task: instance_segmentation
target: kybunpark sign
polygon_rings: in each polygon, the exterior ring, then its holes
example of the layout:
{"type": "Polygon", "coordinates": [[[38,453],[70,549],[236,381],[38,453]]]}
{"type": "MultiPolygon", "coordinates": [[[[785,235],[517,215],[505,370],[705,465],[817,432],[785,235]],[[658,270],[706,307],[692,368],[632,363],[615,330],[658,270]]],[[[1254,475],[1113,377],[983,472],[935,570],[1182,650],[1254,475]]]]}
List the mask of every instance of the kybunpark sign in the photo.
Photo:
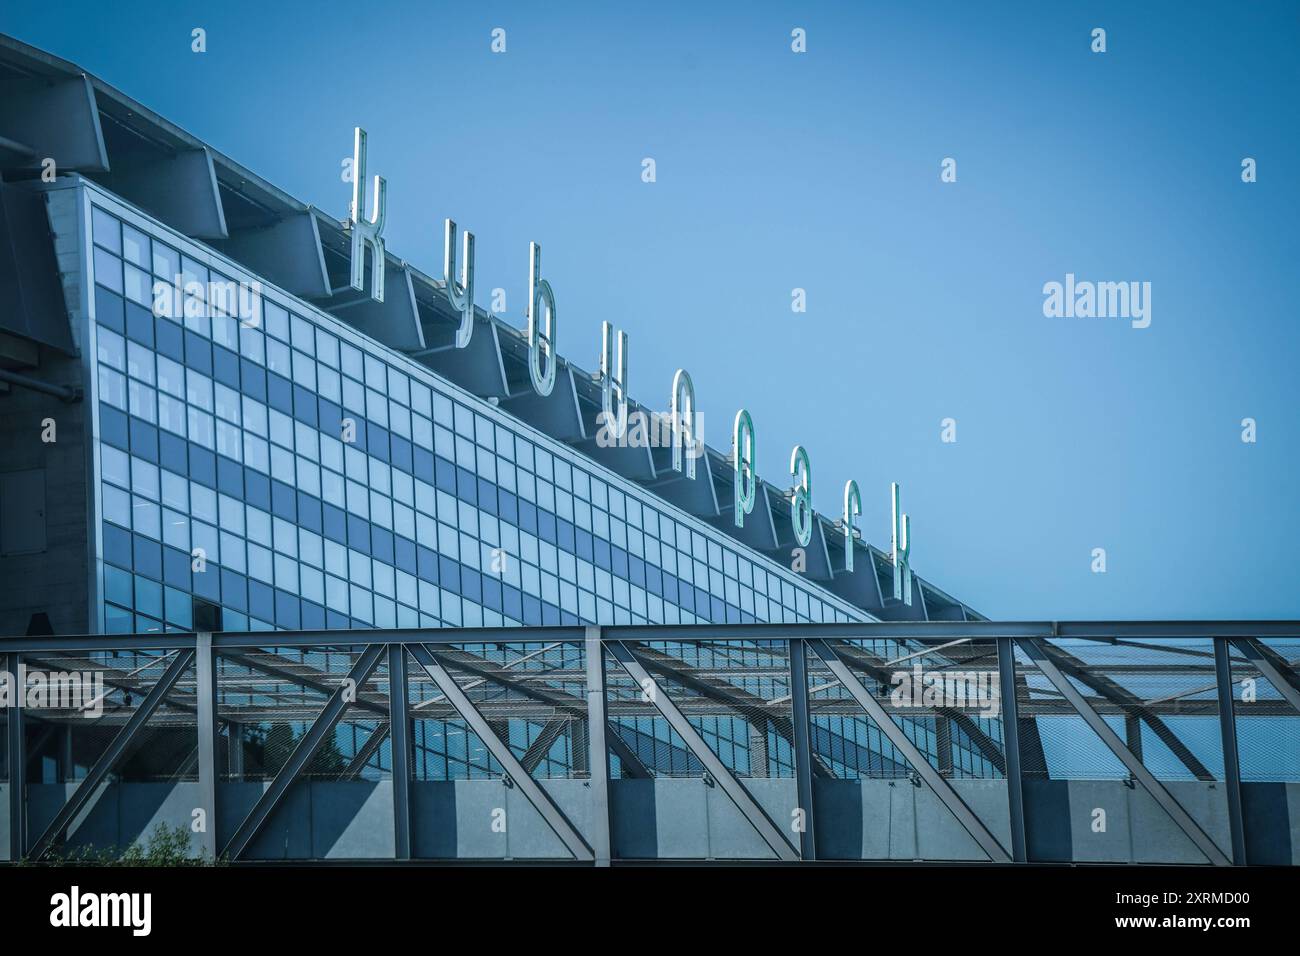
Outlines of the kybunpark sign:
{"type": "MultiPolygon", "coordinates": [[[[693,481],[696,477],[696,460],[705,454],[693,380],[685,368],[676,370],[671,383],[670,410],[665,414],[629,411],[629,345],[627,333],[602,320],[599,373],[601,401],[596,442],[601,447],[670,447],[672,469],[693,481]]],[[[375,175],[368,213],[365,198],[367,138],[364,129],[356,127],[351,170],[352,197],[345,226],[350,237],[350,286],[358,292],[365,292],[365,255],[371,252],[370,298],[384,302],[384,231],[387,193],[385,178],[375,175]]],[[[538,397],[549,397],[556,383],[558,315],[554,290],[542,273],[541,245],[530,241],[528,251],[528,287],[526,309],[529,380],[538,397]]],[[[468,348],[474,333],[475,235],[449,218],[444,221],[443,284],[449,307],[459,318],[454,347],[468,348]]],[[[754,510],[758,491],[755,424],[749,411],[741,407],[733,422],[730,460],[734,483],[733,522],[739,529],[754,510]]],[[[812,505],[812,466],[806,447],[796,443],[790,456],[790,516],[792,536],[800,549],[811,542],[814,517],[812,505]]],[[[899,484],[891,484],[891,553],[894,599],[912,605],[911,544],[910,516],[901,512],[899,484]]],[[[862,513],[862,498],[857,482],[851,478],[844,485],[842,515],[837,524],[845,543],[844,571],[854,571],[854,541],[861,537],[855,522],[862,513]]]]}

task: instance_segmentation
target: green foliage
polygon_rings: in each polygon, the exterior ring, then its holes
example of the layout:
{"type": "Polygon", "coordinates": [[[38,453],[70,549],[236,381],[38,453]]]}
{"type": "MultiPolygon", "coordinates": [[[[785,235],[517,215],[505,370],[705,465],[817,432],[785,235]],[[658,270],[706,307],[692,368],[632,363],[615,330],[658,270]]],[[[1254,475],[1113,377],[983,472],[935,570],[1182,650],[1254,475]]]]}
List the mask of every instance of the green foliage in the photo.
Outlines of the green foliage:
{"type": "Polygon", "coordinates": [[[160,822],[149,834],[147,841],[137,841],[123,851],[115,847],[97,848],[92,845],[81,846],[66,853],[51,852],[37,865],[70,866],[135,866],[160,867],[224,865],[225,860],[214,860],[211,856],[203,855],[196,858],[192,856],[191,831],[182,825],[173,826],[160,822]]]}

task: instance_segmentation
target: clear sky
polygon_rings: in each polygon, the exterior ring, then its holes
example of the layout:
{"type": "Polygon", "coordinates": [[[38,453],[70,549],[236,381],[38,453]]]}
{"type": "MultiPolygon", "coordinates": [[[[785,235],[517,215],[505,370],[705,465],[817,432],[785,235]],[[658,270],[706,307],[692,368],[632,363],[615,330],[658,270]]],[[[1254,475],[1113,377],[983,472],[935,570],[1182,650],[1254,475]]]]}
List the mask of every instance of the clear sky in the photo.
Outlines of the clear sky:
{"type": "Polygon", "coordinates": [[[80,64],[297,197],[343,218],[351,188],[339,176],[356,124],[369,131],[370,170],[389,180],[388,249],[438,276],[445,215],[476,232],[478,305],[504,287],[509,318],[522,327],[528,241],[543,244],[543,271],[557,291],[560,352],[594,369],[602,318],[630,333],[632,395],[664,408],[676,367],[692,372],[711,445],[726,449],[735,409],[748,406],[757,425],[760,475],[783,487],[795,442],[811,452],[815,506],[836,516],[847,477],[862,486],[866,539],[888,548],[889,481],[901,481],[917,571],[993,618],[1300,617],[1297,565],[1300,420],[1296,278],[1300,3],[427,3],[312,3],[293,13],[266,2],[5,3],[0,30],[80,64]],[[1151,282],[1151,327],[1136,330],[1126,319],[1044,317],[1043,286],[1070,273],[1082,280],[1151,282]],[[1242,183],[1242,158],[1256,159],[1258,182],[1242,183]],[[193,28],[207,30],[207,53],[191,52],[193,28]],[[955,418],[957,442],[942,443],[940,421],[955,418]],[[942,160],[956,159],[957,182],[940,182],[942,160]],[[1091,52],[1093,27],[1106,29],[1106,53],[1091,52]],[[792,29],[806,29],[807,53],[792,52],[792,29]],[[1093,548],[1106,549],[1106,574],[1092,573],[1093,548]],[[491,52],[491,30],[506,30],[506,53],[491,52]],[[1244,417],[1257,420],[1257,442],[1241,441],[1244,417]],[[807,312],[791,311],[793,288],[806,289],[807,312]],[[642,182],[644,158],[655,159],[657,182],[642,182]]]}

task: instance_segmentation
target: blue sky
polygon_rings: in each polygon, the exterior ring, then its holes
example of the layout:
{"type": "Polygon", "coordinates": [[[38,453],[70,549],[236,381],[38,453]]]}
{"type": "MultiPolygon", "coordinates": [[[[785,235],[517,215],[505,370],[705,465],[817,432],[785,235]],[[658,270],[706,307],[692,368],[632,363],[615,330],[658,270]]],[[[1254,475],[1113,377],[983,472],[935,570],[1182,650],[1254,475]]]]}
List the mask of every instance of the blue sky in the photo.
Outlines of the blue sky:
{"type": "Polygon", "coordinates": [[[677,366],[692,372],[711,445],[725,449],[735,409],[748,406],[757,425],[760,475],[782,486],[794,443],[811,452],[815,506],[835,516],[847,477],[862,486],[866,539],[888,548],[889,481],[901,481],[918,571],[993,618],[1300,617],[1294,550],[1300,531],[1296,498],[1300,412],[1295,284],[1300,186],[1288,164],[1300,153],[1294,109],[1300,93],[1300,7],[1293,4],[818,4],[315,4],[309,17],[247,2],[6,4],[0,30],[80,64],[299,198],[342,218],[350,193],[339,172],[356,124],[369,131],[371,171],[389,180],[388,249],[438,275],[445,215],[477,233],[478,305],[504,287],[510,319],[522,327],[528,241],[537,240],[560,308],[560,352],[594,369],[602,318],[630,333],[632,395],[662,408],[677,366]],[[1069,273],[1086,280],[1151,282],[1152,326],[1134,330],[1125,319],[1044,318],[1042,286],[1069,273]],[[190,52],[192,28],[207,30],[208,53],[190,52]],[[1258,160],[1258,183],[1241,182],[1242,158],[1258,160]],[[940,421],[957,419],[957,443],[940,442],[940,421]],[[1258,420],[1258,442],[1241,442],[1242,418],[1258,420]],[[1091,573],[1092,549],[1107,549],[1107,574],[1091,573]],[[507,53],[489,51],[492,28],[506,29],[507,53]],[[957,183],[939,181],[944,157],[957,159],[957,183]],[[1107,52],[1090,52],[1092,28],[1107,29],[1107,52]],[[792,288],[807,289],[807,313],[791,312],[792,288]],[[790,51],[792,28],[807,30],[807,53],[790,51]],[[641,182],[644,157],[656,159],[657,183],[641,182]]]}

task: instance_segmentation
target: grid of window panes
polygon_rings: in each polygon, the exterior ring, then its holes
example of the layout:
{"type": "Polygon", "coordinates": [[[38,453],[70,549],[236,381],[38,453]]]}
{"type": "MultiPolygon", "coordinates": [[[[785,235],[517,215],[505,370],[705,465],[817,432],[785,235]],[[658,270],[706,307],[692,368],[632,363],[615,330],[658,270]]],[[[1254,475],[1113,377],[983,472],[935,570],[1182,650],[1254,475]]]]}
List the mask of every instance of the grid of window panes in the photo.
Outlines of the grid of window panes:
{"type": "MultiPolygon", "coordinates": [[[[306,309],[295,315],[273,301],[230,291],[242,276],[219,274],[188,254],[186,241],[144,232],[95,205],[92,220],[104,609],[109,633],[193,628],[200,601],[218,608],[227,630],[651,623],[844,621],[864,619],[767,563],[718,542],[701,524],[547,450],[546,444],[501,423],[408,362],[306,309]]],[[[734,747],[737,767],[749,759],[744,721],[707,728],[720,748],[734,747]]],[[[783,741],[772,739],[767,757],[784,767],[783,741]]],[[[526,747],[541,727],[515,730],[526,747]]],[[[467,756],[457,766],[483,765],[467,756]]]]}
{"type": "Polygon", "coordinates": [[[220,305],[186,294],[173,315],[154,315],[154,281],[217,286],[232,281],[97,208],[93,214],[104,561],[116,570],[104,587],[113,631],[190,627],[187,593],[221,605],[226,629],[591,623],[644,623],[849,620],[849,615],[799,584],[527,439],[390,363],[323,326],[264,300],[257,322],[243,322],[220,305]]]}

